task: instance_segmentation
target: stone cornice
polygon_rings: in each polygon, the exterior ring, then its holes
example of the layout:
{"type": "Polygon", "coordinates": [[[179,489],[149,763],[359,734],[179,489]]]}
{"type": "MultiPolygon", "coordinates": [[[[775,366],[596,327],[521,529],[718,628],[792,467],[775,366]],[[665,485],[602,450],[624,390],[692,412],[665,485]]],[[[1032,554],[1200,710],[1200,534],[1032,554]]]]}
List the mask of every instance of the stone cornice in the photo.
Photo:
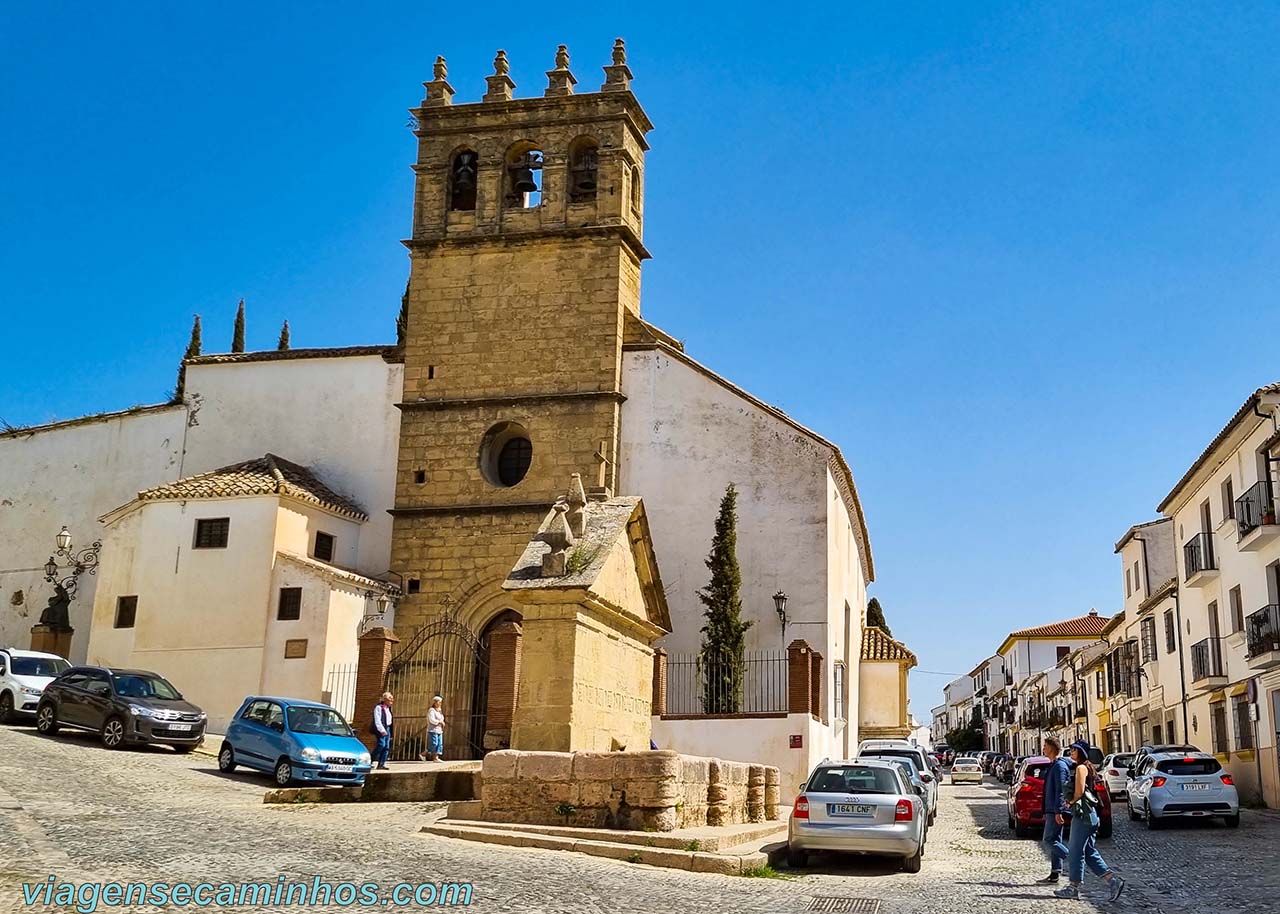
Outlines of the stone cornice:
{"type": "Polygon", "coordinates": [[[608,390],[598,391],[579,391],[514,395],[428,399],[398,402],[394,404],[398,409],[420,411],[439,411],[497,405],[593,399],[612,399],[621,404],[627,399],[620,391],[608,390]]]}

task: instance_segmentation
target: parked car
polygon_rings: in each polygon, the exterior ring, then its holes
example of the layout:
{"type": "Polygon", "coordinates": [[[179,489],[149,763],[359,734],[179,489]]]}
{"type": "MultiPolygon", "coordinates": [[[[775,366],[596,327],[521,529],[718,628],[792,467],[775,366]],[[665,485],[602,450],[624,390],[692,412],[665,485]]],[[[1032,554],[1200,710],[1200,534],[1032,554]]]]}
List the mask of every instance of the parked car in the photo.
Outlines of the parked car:
{"type": "Polygon", "coordinates": [[[333,708],[320,703],[296,699],[264,696],[247,697],[229,725],[218,755],[218,769],[229,774],[239,765],[273,774],[276,783],[283,788],[296,781],[361,786],[371,769],[371,756],[342,716],[333,708]]]}
{"type": "Polygon", "coordinates": [[[1130,781],[1129,814],[1132,820],[1145,819],[1148,829],[1158,829],[1167,819],[1221,817],[1228,827],[1238,827],[1240,821],[1239,796],[1231,775],[1223,771],[1220,763],[1210,754],[1198,752],[1179,753],[1152,753],[1145,758],[1130,781]]]}
{"type": "MultiPolygon", "coordinates": [[[[1041,833],[1044,822],[1044,777],[1051,761],[1045,756],[1030,756],[1023,761],[1015,773],[1007,794],[1007,807],[1009,828],[1019,837],[1041,833]]],[[[1099,809],[1099,838],[1110,838],[1113,832],[1112,800],[1104,782],[1098,785],[1099,809]]],[[[1065,833],[1069,834],[1070,827],[1069,822],[1065,833]]]]}
{"type": "Polygon", "coordinates": [[[850,761],[825,761],[816,767],[794,803],[788,827],[787,861],[792,868],[805,867],[810,853],[816,851],[885,855],[900,858],[905,872],[916,873],[921,869],[927,831],[925,801],[912,790],[897,765],[882,759],[867,758],[850,761]]]}
{"type": "Polygon", "coordinates": [[[978,757],[984,773],[991,773],[996,758],[999,753],[989,750],[980,753],[978,757]]]}
{"type": "Polygon", "coordinates": [[[997,776],[1001,781],[1007,784],[1012,784],[1016,770],[1028,756],[1005,756],[1001,761],[998,767],[997,776]]]}
{"type": "MultiPolygon", "coordinates": [[[[929,774],[932,778],[925,783],[931,783],[936,795],[940,772],[934,772],[929,764],[927,753],[921,748],[907,744],[900,743],[895,745],[886,745],[876,748],[870,748],[860,752],[859,757],[865,756],[886,758],[893,757],[901,757],[910,758],[920,772],[929,774]]],[[[937,798],[935,794],[933,806],[937,806],[937,798]]]]}
{"type": "Polygon", "coordinates": [[[950,774],[950,783],[954,785],[962,781],[982,783],[983,777],[980,763],[977,758],[969,756],[961,756],[954,761],[950,774]]]}
{"type": "Polygon", "coordinates": [[[114,750],[130,743],[172,745],[178,752],[192,752],[203,740],[207,717],[199,707],[185,700],[173,685],[156,673],[141,670],[80,666],[67,669],[45,688],[37,708],[36,728],[41,734],[52,735],[63,726],[98,732],[105,747],[114,750]]]}
{"type": "Polygon", "coordinates": [[[918,788],[916,792],[926,800],[927,825],[932,825],[936,817],[939,794],[939,785],[937,779],[928,768],[922,770],[916,760],[910,756],[878,752],[874,750],[859,755],[859,758],[882,758],[903,767],[905,773],[914,788],[918,788]]]}
{"type": "Polygon", "coordinates": [[[895,747],[916,748],[915,744],[906,739],[886,738],[879,739],[868,739],[860,741],[857,751],[858,756],[869,749],[882,748],[891,748],[895,747]]]}
{"type": "Polygon", "coordinates": [[[69,661],[55,654],[22,650],[3,647],[0,651],[0,723],[6,723],[20,716],[30,717],[35,715],[40,698],[48,684],[55,678],[70,667],[69,661]]]}
{"type": "Polygon", "coordinates": [[[1098,769],[1101,777],[1106,781],[1108,789],[1114,798],[1127,797],[1128,793],[1128,770],[1131,766],[1135,757],[1134,753],[1114,753],[1105,757],[1098,769]]]}
{"type": "Polygon", "coordinates": [[[1187,744],[1160,744],[1143,746],[1138,749],[1129,765],[1129,769],[1126,773],[1126,795],[1131,794],[1133,786],[1134,775],[1140,767],[1144,767],[1144,763],[1151,755],[1161,753],[1169,753],[1185,755],[1201,752],[1197,747],[1187,744]]]}

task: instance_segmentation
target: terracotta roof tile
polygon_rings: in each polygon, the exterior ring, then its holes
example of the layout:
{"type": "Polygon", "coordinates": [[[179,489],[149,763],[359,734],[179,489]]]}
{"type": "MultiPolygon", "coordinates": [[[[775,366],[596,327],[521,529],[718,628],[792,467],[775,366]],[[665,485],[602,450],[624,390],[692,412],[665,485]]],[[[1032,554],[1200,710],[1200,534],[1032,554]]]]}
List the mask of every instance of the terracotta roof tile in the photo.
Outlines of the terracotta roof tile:
{"type": "Polygon", "coordinates": [[[223,467],[210,472],[189,477],[139,492],[138,500],[182,500],[277,494],[290,496],[360,520],[367,520],[367,514],[356,503],[332,490],[307,468],[271,454],[223,467]]]}
{"type": "Polygon", "coordinates": [[[861,652],[861,659],[873,661],[907,661],[914,666],[917,662],[916,656],[900,642],[894,639],[879,626],[867,626],[863,632],[861,652]]]}
{"type": "Polygon", "coordinates": [[[1096,611],[1080,617],[1036,627],[1013,631],[1009,637],[1013,639],[1027,637],[1095,637],[1101,635],[1106,629],[1111,620],[1110,617],[1099,615],[1096,611]]]}

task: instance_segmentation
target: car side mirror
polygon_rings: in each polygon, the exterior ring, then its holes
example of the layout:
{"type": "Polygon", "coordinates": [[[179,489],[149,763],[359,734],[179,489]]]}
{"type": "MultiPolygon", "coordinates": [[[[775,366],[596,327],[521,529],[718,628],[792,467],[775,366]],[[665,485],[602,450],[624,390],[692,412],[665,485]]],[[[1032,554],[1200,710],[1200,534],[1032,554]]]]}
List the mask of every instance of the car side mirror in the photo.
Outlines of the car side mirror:
{"type": "Polygon", "coordinates": [[[921,774],[921,780],[926,783],[928,783],[933,780],[933,776],[929,774],[921,774]]]}

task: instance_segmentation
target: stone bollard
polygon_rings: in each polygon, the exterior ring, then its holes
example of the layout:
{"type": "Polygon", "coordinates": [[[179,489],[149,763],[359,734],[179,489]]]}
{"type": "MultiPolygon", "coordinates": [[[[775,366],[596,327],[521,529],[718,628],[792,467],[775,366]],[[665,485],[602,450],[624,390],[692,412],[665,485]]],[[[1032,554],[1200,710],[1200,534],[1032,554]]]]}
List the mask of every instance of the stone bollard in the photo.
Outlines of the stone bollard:
{"type": "Polygon", "coordinates": [[[748,822],[761,822],[765,820],[765,766],[759,765],[750,765],[748,776],[747,811],[748,822]]]}
{"type": "Polygon", "coordinates": [[[720,826],[730,824],[732,820],[729,804],[729,787],[723,762],[718,759],[710,759],[707,794],[707,826],[720,826]]]}
{"type": "Polygon", "coordinates": [[[781,797],[780,784],[780,770],[776,767],[766,766],[764,772],[765,781],[764,796],[764,815],[769,822],[779,819],[779,809],[781,797]]]}

